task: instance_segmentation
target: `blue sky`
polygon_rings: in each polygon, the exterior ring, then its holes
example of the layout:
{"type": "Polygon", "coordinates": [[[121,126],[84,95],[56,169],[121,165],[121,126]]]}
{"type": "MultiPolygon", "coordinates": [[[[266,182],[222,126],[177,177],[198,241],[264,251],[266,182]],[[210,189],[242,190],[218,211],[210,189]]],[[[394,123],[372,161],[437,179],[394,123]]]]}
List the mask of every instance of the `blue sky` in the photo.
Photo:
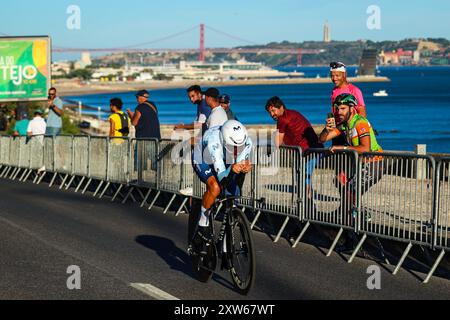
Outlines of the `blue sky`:
{"type": "MultiPolygon", "coordinates": [[[[182,31],[203,23],[214,28],[256,43],[287,40],[291,41],[322,40],[323,23],[328,19],[332,30],[332,39],[343,40],[369,39],[374,40],[395,40],[411,37],[443,37],[450,38],[450,1],[446,0],[402,0],[398,1],[386,0],[342,0],[336,1],[312,0],[279,0],[275,1],[255,0],[230,0],[226,1],[180,0],[134,0],[122,1],[88,0],[30,1],[16,0],[2,3],[0,14],[0,33],[11,35],[51,35],[54,45],[66,47],[121,47],[149,41],[182,31]],[[68,6],[74,4],[81,8],[81,30],[68,30],[65,24],[69,16],[66,12],[68,6]],[[366,11],[369,5],[378,5],[381,10],[381,30],[369,30],[366,26],[368,15],[366,11]]],[[[177,38],[161,42],[149,47],[168,48],[198,47],[199,32],[196,30],[177,38]]],[[[231,46],[247,44],[207,30],[206,39],[206,47],[231,46]]]]}

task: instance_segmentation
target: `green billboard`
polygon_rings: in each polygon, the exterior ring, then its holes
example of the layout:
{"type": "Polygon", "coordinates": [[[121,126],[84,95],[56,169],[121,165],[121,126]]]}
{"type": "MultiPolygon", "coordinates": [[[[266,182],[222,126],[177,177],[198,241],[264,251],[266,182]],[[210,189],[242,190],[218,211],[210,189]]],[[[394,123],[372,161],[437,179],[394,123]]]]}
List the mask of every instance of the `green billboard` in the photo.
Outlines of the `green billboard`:
{"type": "Polygon", "coordinates": [[[50,37],[0,37],[0,101],[22,101],[47,100],[47,94],[51,81],[51,51],[50,37]]]}

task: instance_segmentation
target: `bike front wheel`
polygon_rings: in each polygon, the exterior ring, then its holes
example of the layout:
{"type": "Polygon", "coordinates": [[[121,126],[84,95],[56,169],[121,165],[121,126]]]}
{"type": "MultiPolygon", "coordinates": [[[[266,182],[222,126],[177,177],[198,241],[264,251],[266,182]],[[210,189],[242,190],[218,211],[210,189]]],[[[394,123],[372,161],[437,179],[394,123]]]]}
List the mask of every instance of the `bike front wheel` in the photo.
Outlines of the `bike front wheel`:
{"type": "Polygon", "coordinates": [[[227,237],[228,241],[228,248],[230,248],[229,257],[231,264],[230,272],[232,280],[239,292],[244,295],[248,294],[254,284],[256,273],[256,260],[252,234],[248,220],[242,211],[237,208],[233,208],[231,212],[232,216],[230,227],[227,237]]]}

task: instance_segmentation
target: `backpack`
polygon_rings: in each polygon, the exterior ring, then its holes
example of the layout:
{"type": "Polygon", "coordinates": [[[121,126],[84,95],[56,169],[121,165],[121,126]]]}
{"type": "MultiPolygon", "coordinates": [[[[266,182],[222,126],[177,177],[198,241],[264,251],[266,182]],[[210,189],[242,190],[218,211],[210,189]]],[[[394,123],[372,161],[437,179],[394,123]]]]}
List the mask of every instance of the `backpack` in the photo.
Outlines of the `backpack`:
{"type": "Polygon", "coordinates": [[[122,128],[118,130],[117,131],[121,133],[124,136],[128,136],[129,134],[129,128],[128,115],[124,113],[118,113],[119,116],[121,121],[122,128]]]}

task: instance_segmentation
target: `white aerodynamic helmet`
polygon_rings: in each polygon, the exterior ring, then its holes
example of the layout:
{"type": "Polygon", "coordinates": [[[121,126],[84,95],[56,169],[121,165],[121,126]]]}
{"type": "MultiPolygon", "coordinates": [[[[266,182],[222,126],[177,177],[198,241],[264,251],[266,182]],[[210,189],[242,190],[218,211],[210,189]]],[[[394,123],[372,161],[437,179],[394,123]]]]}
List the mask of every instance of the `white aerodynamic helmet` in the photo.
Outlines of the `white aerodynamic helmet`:
{"type": "Polygon", "coordinates": [[[246,128],[241,122],[234,120],[230,120],[225,122],[221,129],[222,138],[224,142],[227,146],[231,146],[240,147],[244,146],[247,141],[248,137],[248,133],[246,128]]]}

